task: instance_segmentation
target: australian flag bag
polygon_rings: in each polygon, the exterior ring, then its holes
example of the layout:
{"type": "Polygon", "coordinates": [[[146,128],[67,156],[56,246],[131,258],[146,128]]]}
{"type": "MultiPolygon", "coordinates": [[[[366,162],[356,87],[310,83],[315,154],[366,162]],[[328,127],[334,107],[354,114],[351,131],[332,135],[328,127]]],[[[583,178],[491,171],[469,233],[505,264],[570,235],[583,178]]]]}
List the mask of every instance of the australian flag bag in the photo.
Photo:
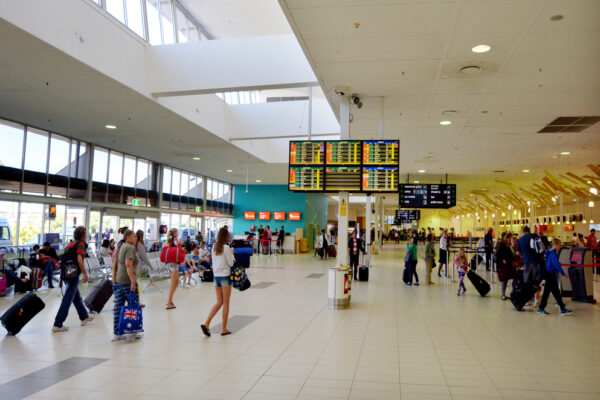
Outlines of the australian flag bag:
{"type": "Polygon", "coordinates": [[[143,332],[142,308],[138,305],[134,306],[132,300],[132,295],[130,292],[129,298],[127,304],[122,307],[119,319],[118,332],[119,335],[136,333],[143,332]]]}

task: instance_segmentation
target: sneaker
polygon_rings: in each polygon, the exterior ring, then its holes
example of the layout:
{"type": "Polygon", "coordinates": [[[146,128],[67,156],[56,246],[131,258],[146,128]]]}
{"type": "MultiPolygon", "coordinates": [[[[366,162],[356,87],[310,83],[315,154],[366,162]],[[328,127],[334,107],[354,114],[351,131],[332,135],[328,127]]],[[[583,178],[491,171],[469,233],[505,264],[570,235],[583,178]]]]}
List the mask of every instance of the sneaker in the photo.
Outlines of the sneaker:
{"type": "Polygon", "coordinates": [[[549,315],[549,313],[543,309],[539,308],[538,307],[537,313],[543,315],[549,315]]]}
{"type": "Polygon", "coordinates": [[[460,292],[461,291],[457,292],[457,296],[460,296],[460,292]]]}
{"type": "Polygon", "coordinates": [[[419,282],[415,282],[414,284],[415,286],[419,286],[419,282]]]}
{"type": "Polygon", "coordinates": [[[60,327],[53,326],[51,330],[53,333],[60,332],[64,332],[69,330],[68,326],[64,326],[60,327]]]}
{"type": "Polygon", "coordinates": [[[90,316],[84,320],[81,321],[81,326],[85,326],[92,322],[94,319],[94,317],[92,316],[90,316]]]}
{"type": "Polygon", "coordinates": [[[126,335],[119,335],[113,334],[111,341],[119,341],[127,339],[126,335]]]}
{"type": "Polygon", "coordinates": [[[406,283],[406,285],[410,286],[413,284],[409,282],[410,283],[406,283]]]}
{"type": "Polygon", "coordinates": [[[568,315],[572,313],[573,313],[573,311],[569,309],[565,308],[561,310],[560,314],[561,316],[564,315],[568,315]]]}

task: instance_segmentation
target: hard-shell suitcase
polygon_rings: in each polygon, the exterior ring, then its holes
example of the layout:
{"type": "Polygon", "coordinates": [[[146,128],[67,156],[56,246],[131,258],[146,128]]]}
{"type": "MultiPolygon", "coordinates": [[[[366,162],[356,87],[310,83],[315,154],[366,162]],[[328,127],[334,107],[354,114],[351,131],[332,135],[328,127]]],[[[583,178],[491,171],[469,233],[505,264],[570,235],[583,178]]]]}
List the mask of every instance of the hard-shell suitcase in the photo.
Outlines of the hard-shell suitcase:
{"type": "Polygon", "coordinates": [[[486,295],[490,290],[491,289],[489,283],[473,271],[469,270],[467,273],[467,276],[473,285],[482,297],[486,295]]]}
{"type": "Polygon", "coordinates": [[[517,311],[521,311],[528,301],[532,299],[539,288],[536,286],[529,284],[518,284],[515,288],[510,295],[510,299],[513,305],[517,311]]]}
{"type": "Polygon", "coordinates": [[[368,281],[369,279],[369,267],[363,265],[358,268],[358,280],[361,281],[368,281]]]}
{"type": "Polygon", "coordinates": [[[103,279],[94,286],[86,298],[85,297],[84,303],[91,312],[100,313],[105,305],[113,294],[113,285],[112,281],[107,279],[103,279]]]}
{"type": "Polygon", "coordinates": [[[201,281],[204,282],[213,282],[214,280],[214,275],[212,269],[206,269],[201,276],[201,281]]]}
{"type": "Polygon", "coordinates": [[[332,244],[333,245],[329,245],[327,249],[328,255],[328,257],[332,257],[333,258],[337,256],[337,251],[334,245],[332,244]]]}
{"type": "Polygon", "coordinates": [[[29,293],[8,309],[0,318],[2,324],[10,335],[17,335],[27,323],[45,307],[44,302],[35,294],[29,293]]]}
{"type": "Polygon", "coordinates": [[[33,267],[30,276],[31,289],[35,291],[41,288],[43,279],[43,271],[41,268],[33,267]]]}
{"type": "Polygon", "coordinates": [[[402,279],[405,284],[407,284],[409,281],[409,275],[410,275],[408,266],[406,264],[405,267],[403,271],[402,279]]]}

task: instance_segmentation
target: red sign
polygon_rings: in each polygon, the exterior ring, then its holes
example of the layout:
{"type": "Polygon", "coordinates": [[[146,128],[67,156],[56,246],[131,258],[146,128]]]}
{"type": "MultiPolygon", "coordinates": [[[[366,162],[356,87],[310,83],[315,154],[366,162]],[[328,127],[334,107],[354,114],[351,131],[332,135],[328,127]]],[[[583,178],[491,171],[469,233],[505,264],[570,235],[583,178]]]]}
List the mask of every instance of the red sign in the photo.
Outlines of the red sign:
{"type": "Polygon", "coordinates": [[[301,220],[301,213],[299,212],[289,212],[288,215],[288,219],[291,221],[297,221],[301,220]]]}
{"type": "Polygon", "coordinates": [[[244,214],[244,219],[247,220],[252,220],[256,219],[256,213],[253,211],[245,211],[244,214]]]}
{"type": "Polygon", "coordinates": [[[274,212],[274,220],[285,220],[286,218],[285,212],[274,212]]]}
{"type": "Polygon", "coordinates": [[[271,219],[270,212],[260,211],[259,212],[259,220],[269,220],[271,219]]]}

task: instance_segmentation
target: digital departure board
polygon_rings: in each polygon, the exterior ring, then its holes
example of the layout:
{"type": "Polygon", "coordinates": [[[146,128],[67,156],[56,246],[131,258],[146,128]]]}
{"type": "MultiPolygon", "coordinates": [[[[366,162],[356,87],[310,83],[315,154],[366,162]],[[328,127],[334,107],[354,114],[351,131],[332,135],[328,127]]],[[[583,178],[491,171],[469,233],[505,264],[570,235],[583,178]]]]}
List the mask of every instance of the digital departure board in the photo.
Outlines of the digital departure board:
{"type": "Polygon", "coordinates": [[[289,165],[322,165],[324,160],[324,141],[290,141],[290,150],[289,165]]]}
{"type": "Polygon", "coordinates": [[[352,191],[354,192],[361,191],[361,168],[358,166],[325,166],[325,173],[326,178],[325,185],[325,191],[352,191]]]}
{"type": "Polygon", "coordinates": [[[362,146],[361,141],[326,141],[326,165],[361,165],[361,154],[362,146]]]}
{"type": "Polygon", "coordinates": [[[298,191],[323,191],[323,167],[303,166],[296,167],[294,166],[290,166],[289,171],[289,190],[298,191]]]}
{"type": "Polygon", "coordinates": [[[362,190],[364,191],[385,192],[398,191],[398,167],[377,167],[373,166],[371,167],[363,167],[362,178],[362,190]]]}
{"type": "Polygon", "coordinates": [[[397,226],[403,223],[406,223],[420,220],[420,210],[396,210],[395,215],[394,222],[397,226]]]}
{"type": "Polygon", "coordinates": [[[399,141],[393,140],[383,140],[379,141],[363,141],[363,165],[398,165],[399,157],[399,141]]]}
{"type": "Polygon", "coordinates": [[[399,205],[404,208],[435,208],[446,209],[456,206],[456,184],[401,184],[399,191],[399,205]]]}

